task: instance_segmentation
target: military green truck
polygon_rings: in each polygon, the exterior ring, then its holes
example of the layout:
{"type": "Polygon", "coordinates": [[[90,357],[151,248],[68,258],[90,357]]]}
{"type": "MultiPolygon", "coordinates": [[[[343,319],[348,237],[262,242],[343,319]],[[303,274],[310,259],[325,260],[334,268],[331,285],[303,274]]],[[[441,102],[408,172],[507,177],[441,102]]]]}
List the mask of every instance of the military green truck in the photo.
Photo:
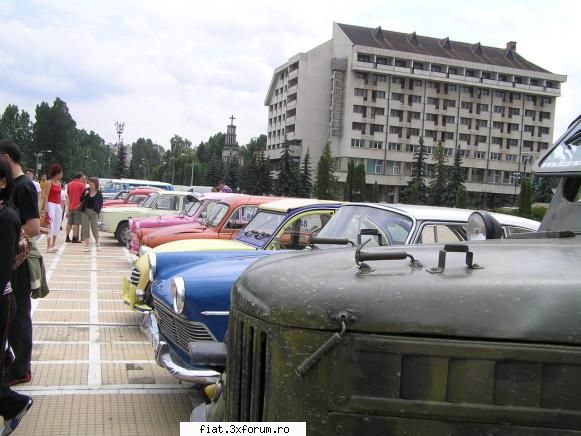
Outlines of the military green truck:
{"type": "MultiPolygon", "coordinates": [[[[449,435],[454,436],[497,435],[548,436],[581,435],[581,201],[581,116],[535,165],[538,175],[562,177],[539,232],[502,240],[475,240],[457,244],[367,248],[363,246],[273,256],[254,263],[242,275],[233,288],[226,362],[223,351],[191,348],[192,362],[225,368],[227,377],[205,390],[213,401],[195,408],[192,419],[215,421],[306,421],[308,435],[449,435]]],[[[476,213],[467,228],[476,235],[497,238],[494,220],[484,213],[476,213]]]]}

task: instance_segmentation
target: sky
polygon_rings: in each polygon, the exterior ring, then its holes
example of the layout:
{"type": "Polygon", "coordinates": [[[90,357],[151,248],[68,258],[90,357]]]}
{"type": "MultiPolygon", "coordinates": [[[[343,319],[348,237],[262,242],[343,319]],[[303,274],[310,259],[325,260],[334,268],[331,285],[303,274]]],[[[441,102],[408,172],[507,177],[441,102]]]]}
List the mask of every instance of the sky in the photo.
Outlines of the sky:
{"type": "Polygon", "coordinates": [[[57,96],[66,102],[78,128],[95,131],[108,142],[116,142],[116,121],[125,123],[123,137],[126,144],[144,136],[167,148],[171,137],[177,134],[197,145],[219,131],[225,131],[231,115],[235,116],[239,145],[267,131],[268,112],[264,102],[274,69],[299,52],[305,52],[331,39],[333,22],[350,24],[436,37],[503,48],[507,41],[516,41],[518,52],[528,60],[552,72],[569,76],[558,99],[555,121],[555,140],[581,111],[581,64],[579,56],[578,18],[581,14],[581,0],[470,1],[312,0],[275,1],[249,0],[196,1],[192,0],[0,0],[0,112],[9,104],[15,104],[33,117],[36,105],[43,101],[52,103],[57,96]]]}

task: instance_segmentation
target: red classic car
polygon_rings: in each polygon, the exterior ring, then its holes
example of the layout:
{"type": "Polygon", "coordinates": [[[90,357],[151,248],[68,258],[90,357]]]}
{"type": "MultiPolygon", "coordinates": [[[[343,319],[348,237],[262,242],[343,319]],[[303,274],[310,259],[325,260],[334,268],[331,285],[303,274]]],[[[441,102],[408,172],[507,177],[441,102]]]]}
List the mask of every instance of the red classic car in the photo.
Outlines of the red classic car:
{"type": "Polygon", "coordinates": [[[141,242],[142,246],[147,246],[152,248],[165,243],[178,240],[191,239],[233,239],[246,224],[251,220],[258,210],[257,205],[278,199],[277,197],[255,196],[241,195],[228,198],[214,204],[212,210],[203,222],[171,226],[158,229],[141,238],[141,242]]]}
{"type": "Polygon", "coordinates": [[[141,203],[145,199],[153,192],[158,192],[162,189],[157,188],[150,187],[146,188],[137,188],[132,190],[120,192],[115,198],[109,200],[105,200],[102,207],[118,207],[136,205],[141,203]]]}

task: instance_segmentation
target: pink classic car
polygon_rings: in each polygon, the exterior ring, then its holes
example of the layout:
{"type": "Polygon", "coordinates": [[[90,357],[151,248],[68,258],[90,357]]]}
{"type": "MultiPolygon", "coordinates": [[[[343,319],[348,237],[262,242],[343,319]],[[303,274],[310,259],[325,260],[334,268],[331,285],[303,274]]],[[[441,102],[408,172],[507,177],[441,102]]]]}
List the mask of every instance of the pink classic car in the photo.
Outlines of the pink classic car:
{"type": "Polygon", "coordinates": [[[189,209],[183,214],[164,216],[149,218],[130,220],[129,227],[132,234],[132,238],[130,246],[130,252],[137,255],[141,245],[141,238],[152,231],[161,227],[171,226],[183,224],[200,223],[207,215],[214,203],[240,194],[226,193],[206,193],[200,197],[198,202],[192,203],[189,209]]]}

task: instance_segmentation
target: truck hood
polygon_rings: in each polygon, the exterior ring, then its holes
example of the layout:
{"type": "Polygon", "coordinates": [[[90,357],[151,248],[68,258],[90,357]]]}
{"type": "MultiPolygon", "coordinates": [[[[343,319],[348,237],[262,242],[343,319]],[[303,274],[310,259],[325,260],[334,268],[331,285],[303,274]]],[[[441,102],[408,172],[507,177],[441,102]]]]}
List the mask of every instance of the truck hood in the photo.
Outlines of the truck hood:
{"type": "Polygon", "coordinates": [[[346,314],[349,331],[371,333],[476,338],[484,340],[508,340],[581,345],[581,245],[580,237],[567,239],[482,241],[466,243],[474,253],[474,261],[483,269],[468,269],[465,262],[465,253],[447,253],[445,272],[431,275],[426,269],[437,266],[440,245],[367,249],[371,253],[405,251],[423,264],[423,268],[411,268],[409,260],[371,261],[367,262],[375,271],[362,275],[355,263],[355,249],[315,250],[309,253],[289,253],[258,261],[244,272],[234,287],[233,303],[237,309],[270,322],[291,327],[335,331],[339,330],[338,315],[346,314]]]}

